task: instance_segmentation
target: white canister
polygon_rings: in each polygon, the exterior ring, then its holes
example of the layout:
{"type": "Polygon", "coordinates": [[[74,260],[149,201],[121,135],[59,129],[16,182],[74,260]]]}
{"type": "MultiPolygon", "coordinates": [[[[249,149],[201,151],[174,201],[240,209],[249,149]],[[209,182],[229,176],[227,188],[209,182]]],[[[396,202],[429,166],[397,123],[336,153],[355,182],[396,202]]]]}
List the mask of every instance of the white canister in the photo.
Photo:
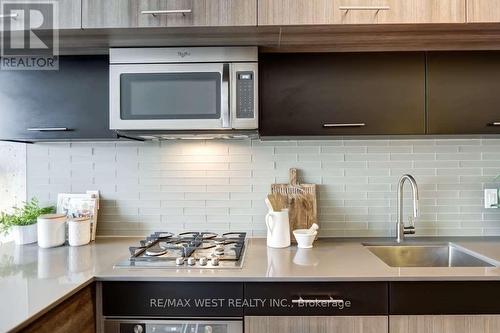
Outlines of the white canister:
{"type": "Polygon", "coordinates": [[[47,248],[56,247],[64,244],[66,236],[66,224],[67,218],[65,214],[46,214],[38,217],[37,221],[38,241],[38,245],[43,248],[47,248]]]}
{"type": "Polygon", "coordinates": [[[70,246],[79,246],[87,244],[90,242],[91,235],[90,230],[90,218],[86,217],[79,218],[74,218],[68,222],[68,241],[70,246]]]}
{"type": "Polygon", "coordinates": [[[291,245],[289,220],[288,209],[284,209],[281,211],[271,211],[267,214],[265,218],[267,229],[267,246],[275,248],[282,248],[287,247],[291,245]]]}

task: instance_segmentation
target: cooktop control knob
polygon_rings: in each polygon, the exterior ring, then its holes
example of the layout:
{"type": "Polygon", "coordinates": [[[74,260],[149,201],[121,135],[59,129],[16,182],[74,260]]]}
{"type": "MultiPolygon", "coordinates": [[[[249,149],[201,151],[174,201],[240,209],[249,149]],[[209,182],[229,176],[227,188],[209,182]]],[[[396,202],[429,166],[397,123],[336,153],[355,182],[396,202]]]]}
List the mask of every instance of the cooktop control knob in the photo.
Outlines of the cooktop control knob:
{"type": "Polygon", "coordinates": [[[199,260],[199,264],[202,266],[206,266],[208,261],[206,257],[200,257],[199,260]]]}
{"type": "Polygon", "coordinates": [[[134,333],[143,333],[144,331],[143,327],[141,326],[143,325],[135,325],[133,328],[134,333]]]}
{"type": "Polygon", "coordinates": [[[184,259],[183,257],[180,257],[176,258],[176,265],[177,265],[179,266],[184,264],[184,259]]]}
{"type": "Polygon", "coordinates": [[[196,264],[196,259],[193,257],[189,257],[187,260],[188,265],[192,266],[196,264]]]}
{"type": "Polygon", "coordinates": [[[211,265],[214,266],[218,266],[219,264],[219,258],[215,257],[212,257],[211,260],[211,265]]]}

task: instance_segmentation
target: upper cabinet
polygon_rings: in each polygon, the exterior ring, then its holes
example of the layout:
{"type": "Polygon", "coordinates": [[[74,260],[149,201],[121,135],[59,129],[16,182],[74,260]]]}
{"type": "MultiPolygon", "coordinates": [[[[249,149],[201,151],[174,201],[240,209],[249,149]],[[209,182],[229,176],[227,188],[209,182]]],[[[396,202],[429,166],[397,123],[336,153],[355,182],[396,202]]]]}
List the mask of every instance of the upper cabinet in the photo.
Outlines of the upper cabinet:
{"type": "Polygon", "coordinates": [[[248,26],[257,25],[257,0],[83,0],[82,7],[83,28],[121,28],[144,27],[173,27],[196,26],[248,26]]]}
{"type": "Polygon", "coordinates": [[[108,77],[109,58],[103,56],[60,57],[59,70],[0,71],[0,99],[2,103],[0,110],[0,140],[34,141],[55,140],[82,140],[115,139],[116,135],[114,131],[109,130],[108,98],[109,94],[108,77]]]}
{"type": "Polygon", "coordinates": [[[500,22],[500,0],[467,0],[467,22],[500,22]]]}
{"type": "Polygon", "coordinates": [[[335,5],[335,23],[340,24],[381,24],[414,23],[465,23],[465,0],[336,0],[335,5]]]}
{"type": "MultiPolygon", "coordinates": [[[[57,25],[59,29],[81,29],[81,0],[59,0],[55,2],[57,4],[58,20],[57,25]]],[[[24,0],[11,0],[8,2],[16,5],[16,8],[21,8],[27,10],[34,7],[33,6],[37,2],[31,2],[24,0]]],[[[22,30],[23,25],[23,21],[15,17],[12,22],[15,26],[20,25],[22,30]]],[[[3,29],[3,23],[0,17],[0,24],[2,24],[3,29]]],[[[15,30],[20,29],[16,27],[15,30]]]]}
{"type": "Polygon", "coordinates": [[[465,23],[465,0],[319,0],[315,1],[297,0],[259,0],[259,25],[276,25],[337,24],[380,24],[403,23],[465,23]]]}
{"type": "Polygon", "coordinates": [[[82,23],[81,19],[82,9],[82,4],[81,0],[59,0],[59,29],[81,29],[82,23]]]}
{"type": "Polygon", "coordinates": [[[500,133],[500,112],[498,106],[500,102],[499,84],[500,80],[500,52],[433,52],[428,54],[428,134],[477,134],[500,133]]]}
{"type": "Polygon", "coordinates": [[[260,134],[264,136],[310,136],[396,134],[425,134],[425,55],[421,53],[332,53],[328,54],[263,54],[260,59],[260,134]]]}
{"type": "Polygon", "coordinates": [[[326,24],[334,24],[334,6],[335,0],[318,0],[314,1],[306,0],[259,0],[258,13],[258,21],[259,25],[303,25],[326,24]]]}

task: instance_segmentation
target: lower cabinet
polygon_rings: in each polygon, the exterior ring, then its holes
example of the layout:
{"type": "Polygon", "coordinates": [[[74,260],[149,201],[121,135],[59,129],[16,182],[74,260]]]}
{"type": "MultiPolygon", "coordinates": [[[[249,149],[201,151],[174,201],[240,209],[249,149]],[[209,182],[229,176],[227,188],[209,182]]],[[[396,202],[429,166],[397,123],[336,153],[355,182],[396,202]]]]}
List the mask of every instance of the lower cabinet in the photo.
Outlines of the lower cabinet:
{"type": "Polygon", "coordinates": [[[33,333],[65,333],[69,332],[88,333],[96,333],[96,320],[95,311],[96,304],[95,287],[93,283],[81,290],[27,326],[14,332],[33,333]]]}
{"type": "Polygon", "coordinates": [[[245,318],[245,333],[252,333],[324,333],[328,332],[343,333],[384,333],[388,332],[388,316],[251,316],[245,318]]]}
{"type": "Polygon", "coordinates": [[[392,333],[489,333],[500,332],[500,315],[421,315],[419,316],[406,315],[402,316],[390,316],[389,323],[389,332],[392,333]]]}

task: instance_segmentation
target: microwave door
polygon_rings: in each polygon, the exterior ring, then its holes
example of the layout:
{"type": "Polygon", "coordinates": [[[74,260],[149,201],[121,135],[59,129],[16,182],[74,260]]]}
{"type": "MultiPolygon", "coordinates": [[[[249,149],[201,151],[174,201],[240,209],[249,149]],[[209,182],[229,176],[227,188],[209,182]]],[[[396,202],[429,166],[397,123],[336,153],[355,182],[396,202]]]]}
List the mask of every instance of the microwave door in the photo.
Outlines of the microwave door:
{"type": "Polygon", "coordinates": [[[117,130],[208,130],[230,128],[231,124],[229,109],[229,64],[209,63],[211,64],[123,64],[110,66],[110,128],[117,130]]]}

